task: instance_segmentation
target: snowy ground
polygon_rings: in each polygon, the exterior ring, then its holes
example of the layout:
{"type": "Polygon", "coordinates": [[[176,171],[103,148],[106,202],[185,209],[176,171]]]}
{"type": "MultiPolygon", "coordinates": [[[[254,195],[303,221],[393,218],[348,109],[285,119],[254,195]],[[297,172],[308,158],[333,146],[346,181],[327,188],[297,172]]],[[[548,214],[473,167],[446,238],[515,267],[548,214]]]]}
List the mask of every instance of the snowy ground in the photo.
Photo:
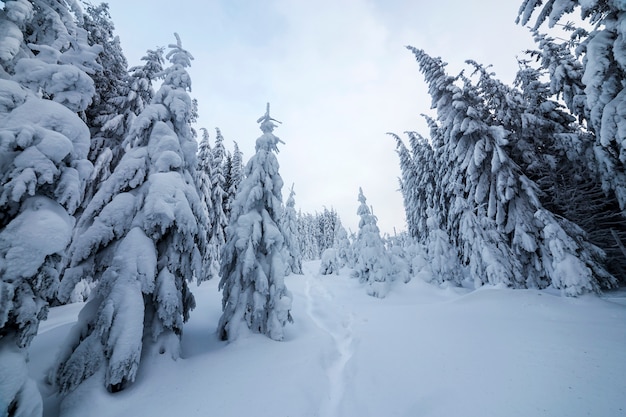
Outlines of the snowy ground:
{"type": "MultiPolygon", "coordinates": [[[[96,393],[75,410],[77,416],[145,416],[288,417],[493,416],[626,416],[626,292],[617,292],[599,297],[564,298],[540,291],[485,288],[475,291],[456,288],[438,288],[415,279],[408,284],[398,284],[383,301],[367,296],[363,287],[346,273],[340,276],[318,276],[319,262],[305,263],[305,276],[290,276],[285,280],[294,297],[292,313],[296,323],[288,326],[286,342],[276,342],[255,334],[231,344],[218,341],[214,333],[221,311],[221,298],[214,280],[195,289],[197,304],[183,336],[183,358],[175,362],[161,357],[147,359],[135,385],[118,394],[96,393]]],[[[44,394],[46,417],[59,415],[58,402],[43,382],[45,370],[53,360],[58,344],[67,333],[81,308],[80,304],[54,308],[31,348],[31,372],[44,394]]]]}

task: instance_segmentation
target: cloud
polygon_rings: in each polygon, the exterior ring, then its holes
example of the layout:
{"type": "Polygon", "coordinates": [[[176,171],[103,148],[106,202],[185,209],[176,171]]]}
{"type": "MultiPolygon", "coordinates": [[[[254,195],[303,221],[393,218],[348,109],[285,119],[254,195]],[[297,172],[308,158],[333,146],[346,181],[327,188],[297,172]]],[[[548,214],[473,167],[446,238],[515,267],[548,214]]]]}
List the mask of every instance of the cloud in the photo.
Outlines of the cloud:
{"type": "Polygon", "coordinates": [[[509,82],[516,68],[515,55],[531,42],[524,29],[513,24],[517,6],[496,0],[474,3],[455,0],[440,0],[430,3],[395,0],[330,0],[308,1],[274,0],[260,2],[240,0],[206,1],[180,0],[174,8],[170,2],[138,0],[131,2],[111,0],[111,11],[130,63],[137,62],[144,50],[158,44],[172,43],[174,30],[181,34],[183,44],[196,58],[190,71],[193,82],[193,96],[199,100],[199,127],[220,127],[227,142],[237,140],[247,161],[254,151],[254,141],[261,133],[254,121],[264,113],[266,101],[272,103],[272,116],[284,123],[274,132],[286,142],[278,156],[285,185],[295,184],[297,206],[307,213],[322,210],[324,206],[336,208],[345,225],[355,231],[358,187],[362,187],[379,220],[381,230],[388,233],[405,228],[404,213],[398,187],[399,166],[394,143],[385,133],[417,130],[427,136],[428,132],[419,113],[429,112],[430,103],[425,84],[412,55],[403,47],[408,44],[425,49],[433,55],[442,55],[452,73],[459,71],[467,57],[495,65],[495,70],[509,82]]]}

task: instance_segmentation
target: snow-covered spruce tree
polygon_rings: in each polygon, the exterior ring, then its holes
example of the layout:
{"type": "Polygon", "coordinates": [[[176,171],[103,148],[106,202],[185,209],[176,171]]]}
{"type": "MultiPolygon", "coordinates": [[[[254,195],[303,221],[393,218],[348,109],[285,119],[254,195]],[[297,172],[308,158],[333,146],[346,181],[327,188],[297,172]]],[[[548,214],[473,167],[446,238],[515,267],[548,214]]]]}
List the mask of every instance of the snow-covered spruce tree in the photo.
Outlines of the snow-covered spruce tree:
{"type": "Polygon", "coordinates": [[[226,193],[225,197],[223,201],[223,211],[228,223],[230,212],[230,207],[234,198],[234,196],[231,200],[230,190],[233,183],[231,178],[232,168],[232,163],[233,157],[231,152],[227,150],[225,155],[224,162],[223,170],[224,176],[224,189],[226,193]]]}
{"type": "Polygon", "coordinates": [[[387,295],[392,278],[390,260],[380,233],[377,223],[377,219],[372,213],[361,188],[359,188],[358,200],[360,203],[357,213],[360,217],[358,234],[353,246],[356,259],[354,270],[355,275],[359,278],[360,282],[367,284],[367,293],[372,296],[383,298],[387,295]]]}
{"type": "Polygon", "coordinates": [[[3,20],[12,28],[6,32],[10,35],[1,41],[12,43],[15,28],[22,29],[24,34],[20,48],[8,59],[2,61],[5,71],[13,75],[14,80],[41,94],[43,98],[51,99],[78,113],[82,113],[90,103],[95,90],[93,81],[88,74],[92,74],[101,67],[97,62],[97,57],[103,48],[98,45],[89,46],[87,32],[79,26],[82,19],[82,11],[75,1],[55,0],[35,0],[28,2],[19,0],[6,2],[4,14],[9,19],[3,20]],[[19,19],[21,23],[17,26],[12,19],[19,19]],[[63,72],[63,77],[56,74],[63,72]]]}
{"type": "MultiPolygon", "coordinates": [[[[570,172],[571,177],[584,177],[589,181],[595,181],[590,174],[590,166],[587,160],[590,155],[588,136],[575,122],[575,118],[563,109],[561,104],[551,99],[548,84],[541,81],[542,73],[522,62],[516,78],[516,88],[506,85],[498,80],[483,66],[473,61],[468,61],[479,75],[475,88],[496,121],[507,130],[510,143],[510,156],[520,167],[523,172],[546,192],[539,195],[544,206],[550,207],[564,204],[556,202],[563,193],[572,194],[577,186],[563,183],[563,179],[554,179],[554,172],[558,169],[570,172]]],[[[569,204],[570,196],[565,203],[569,204]]]]}
{"type": "Polygon", "coordinates": [[[436,164],[434,151],[427,140],[415,132],[407,132],[410,141],[411,151],[408,150],[400,138],[394,134],[390,134],[396,139],[397,151],[400,160],[401,176],[400,187],[403,197],[408,228],[410,236],[423,243],[428,235],[426,222],[428,209],[433,208],[437,197],[440,193],[436,180],[436,164]]]}
{"type": "MultiPolygon", "coordinates": [[[[90,153],[90,159],[94,165],[94,171],[87,186],[85,199],[83,206],[87,205],[95,193],[100,183],[107,179],[123,155],[126,145],[125,141],[135,119],[151,101],[154,95],[152,83],[163,70],[163,47],[155,50],[148,50],[145,56],[140,59],[146,62],[142,65],[130,68],[128,73],[123,76],[121,86],[117,83],[114,91],[101,91],[100,101],[101,105],[96,109],[92,110],[94,119],[90,127],[92,134],[90,153]]],[[[107,74],[101,74],[100,78],[105,78],[107,74]]]]}
{"type": "MultiPolygon", "coordinates": [[[[459,285],[462,280],[462,268],[458,261],[459,255],[451,242],[447,231],[441,228],[442,218],[445,214],[445,206],[440,203],[442,192],[438,177],[439,168],[435,154],[435,150],[428,141],[416,132],[407,132],[412,150],[407,149],[401,139],[396,135],[391,134],[396,138],[402,176],[401,185],[410,237],[414,242],[409,243],[405,242],[404,249],[411,253],[410,272],[419,273],[428,282],[442,283],[447,281],[459,285]],[[421,261],[424,257],[427,263],[421,261]]],[[[435,122],[430,119],[431,133],[436,137],[438,128],[435,122]]]]}
{"type": "Polygon", "coordinates": [[[285,238],[285,247],[287,252],[286,261],[286,276],[291,273],[298,274],[302,274],[302,255],[300,247],[300,243],[298,237],[298,227],[297,214],[295,210],[295,197],[294,185],[292,184],[288,198],[286,202],[285,207],[281,221],[281,225],[285,238]]]}
{"type": "Polygon", "coordinates": [[[340,222],[335,229],[335,233],[333,245],[337,252],[337,258],[338,264],[340,268],[346,266],[352,268],[354,265],[354,257],[352,253],[350,240],[349,240],[347,232],[340,222]]]}
{"type": "MultiPolygon", "coordinates": [[[[575,114],[583,117],[589,130],[595,135],[595,151],[598,164],[606,190],[613,190],[623,212],[626,208],[626,89],[623,81],[626,77],[626,2],[613,0],[603,1],[556,0],[544,3],[540,0],[524,0],[519,10],[518,23],[527,24],[538,9],[533,30],[537,30],[545,21],[552,28],[567,14],[579,9],[583,20],[593,25],[593,29],[589,31],[577,29],[573,32],[571,42],[577,46],[576,52],[582,59],[582,74],[580,81],[584,87],[584,94],[577,94],[584,97],[585,107],[580,106],[579,101],[573,103],[564,96],[568,105],[575,114]]],[[[544,49],[544,63],[552,61],[552,67],[567,68],[548,56],[549,49],[544,49]]],[[[544,42],[543,47],[554,46],[554,43],[544,42]]],[[[563,87],[569,87],[573,84],[563,83],[563,87]]],[[[552,71],[551,77],[557,75],[552,71]]]]}
{"type": "MultiPolygon", "coordinates": [[[[550,93],[562,101],[573,115],[581,122],[585,120],[587,112],[586,106],[585,87],[582,81],[584,71],[582,63],[575,55],[572,44],[578,42],[573,40],[569,41],[557,42],[555,38],[542,33],[536,29],[532,31],[534,40],[537,45],[538,50],[527,50],[526,54],[531,58],[539,62],[541,68],[547,72],[550,93]]],[[[522,67],[529,67],[523,63],[522,67]]]]}
{"type": "Polygon", "coordinates": [[[219,128],[216,128],[216,136],[215,143],[211,153],[211,205],[209,209],[210,228],[209,247],[209,251],[212,255],[212,262],[215,266],[215,273],[211,274],[208,278],[216,277],[219,273],[220,255],[222,249],[225,242],[225,231],[227,224],[227,219],[224,211],[224,201],[227,197],[227,193],[224,190],[225,183],[224,172],[224,160],[225,150],[223,144],[223,137],[219,128]]]}
{"type": "Polygon", "coordinates": [[[550,285],[569,296],[599,289],[599,281],[611,280],[610,274],[602,267],[602,253],[598,248],[585,242],[583,231],[570,222],[559,219],[542,206],[537,196],[538,188],[509,157],[511,148],[507,132],[484,104],[477,89],[464,79],[463,87],[456,85],[457,78],[448,76],[440,59],[431,58],[423,51],[411,47],[429,86],[429,92],[436,108],[439,122],[438,133],[443,147],[438,164],[445,186],[441,191],[451,203],[444,216],[446,229],[449,233],[459,230],[458,240],[451,239],[458,249],[463,262],[469,266],[471,277],[478,286],[483,283],[502,284],[514,287],[543,287],[550,285]]]}
{"type": "Polygon", "coordinates": [[[398,135],[388,133],[395,138],[397,147],[396,151],[399,157],[401,176],[399,180],[404,205],[405,215],[410,236],[418,240],[420,236],[423,240],[426,236],[425,226],[420,228],[423,217],[419,216],[420,209],[419,200],[419,195],[426,195],[420,193],[420,189],[418,182],[420,178],[418,172],[419,167],[415,165],[414,157],[406,147],[398,135]]]}
{"type": "MultiPolygon", "coordinates": [[[[135,119],[151,101],[154,94],[152,83],[158,74],[162,72],[163,54],[164,48],[159,48],[155,51],[149,50],[142,60],[146,61],[144,65],[132,67],[129,73],[124,76],[122,85],[110,92],[101,91],[99,110],[92,110],[92,116],[96,119],[91,122],[90,128],[92,135],[89,158],[94,163],[94,170],[86,185],[85,195],[80,208],[77,212],[78,217],[82,214],[82,210],[88,205],[101,183],[107,179],[118,164],[124,153],[128,134],[135,119]],[[122,95],[113,97],[114,92],[122,95]]],[[[86,301],[95,283],[90,275],[80,280],[71,291],[65,287],[60,293],[61,297],[57,297],[57,302],[64,303],[86,301]]],[[[77,228],[74,233],[81,233],[77,228]]],[[[101,78],[106,76],[101,74],[101,78]]]]}
{"type": "Polygon", "coordinates": [[[411,278],[411,267],[412,259],[409,257],[415,255],[405,250],[408,245],[407,242],[412,240],[405,231],[399,235],[394,233],[394,236],[386,236],[384,240],[386,245],[389,256],[391,269],[390,272],[394,279],[406,283],[410,282],[411,278]]]}
{"type": "MultiPolygon", "coordinates": [[[[584,131],[572,115],[565,111],[560,103],[552,99],[549,84],[542,80],[542,72],[522,62],[516,78],[516,89],[500,82],[481,65],[473,61],[469,61],[480,75],[476,87],[494,117],[509,133],[509,140],[511,145],[510,156],[530,179],[538,185],[541,191],[538,196],[542,205],[550,211],[573,222],[583,228],[589,241],[602,249],[607,255],[604,262],[605,268],[618,273],[626,268],[626,259],[614,240],[614,233],[626,234],[626,219],[620,215],[619,205],[612,192],[605,194],[596,172],[592,135],[584,131]]],[[[611,282],[599,281],[601,286],[612,286],[611,282]]]]}
{"type": "Polygon", "coordinates": [[[324,211],[321,213],[317,213],[318,235],[318,243],[321,252],[327,249],[332,247],[334,236],[334,229],[335,217],[333,212],[324,207],[324,211]]]}
{"type": "MultiPolygon", "coordinates": [[[[390,253],[392,266],[392,272],[395,276],[397,280],[404,280],[405,284],[415,277],[427,282],[432,282],[433,280],[430,264],[426,251],[425,245],[420,243],[415,239],[411,237],[408,231],[404,231],[399,234],[386,238],[386,242],[387,248],[390,253]]],[[[453,257],[448,259],[454,260],[457,258],[453,257]]]]}
{"type": "MultiPolygon", "coordinates": [[[[100,126],[100,135],[96,135],[97,143],[93,145],[91,151],[94,157],[101,153],[97,150],[107,148],[116,150],[119,143],[122,148],[127,146],[128,133],[135,119],[153,99],[155,92],[153,86],[153,82],[163,75],[164,53],[164,48],[160,47],[154,50],[147,50],[145,55],[141,59],[145,63],[130,68],[124,78],[124,82],[119,95],[111,98],[110,102],[116,110],[112,113],[102,115],[97,119],[100,126]]],[[[116,164],[111,164],[112,169],[116,164]]]]}
{"type": "Polygon", "coordinates": [[[334,209],[329,210],[325,207],[323,212],[313,215],[309,213],[304,214],[299,212],[297,218],[298,240],[303,260],[311,260],[320,259],[322,251],[335,246],[337,231],[342,228],[341,220],[334,209]]]}
{"type": "Polygon", "coordinates": [[[224,212],[224,202],[227,196],[223,189],[225,185],[224,171],[225,165],[224,161],[225,151],[223,145],[223,137],[220,130],[216,127],[216,142],[214,148],[210,147],[208,132],[203,128],[203,137],[199,147],[198,175],[197,179],[200,192],[203,202],[203,206],[207,214],[208,221],[207,230],[207,239],[203,256],[204,274],[199,278],[199,282],[219,276],[220,264],[220,254],[225,241],[225,229],[227,221],[224,212]]]}
{"type": "MultiPolygon", "coordinates": [[[[152,101],[155,93],[153,86],[153,82],[159,78],[163,74],[164,56],[165,47],[159,47],[153,50],[149,48],[141,59],[144,63],[140,65],[129,68],[130,82],[130,90],[135,92],[137,96],[134,107],[142,111],[144,106],[152,101]]],[[[128,97],[127,101],[133,102],[134,93],[132,97],[128,97]]]]}
{"type": "Polygon", "coordinates": [[[236,340],[244,330],[263,334],[274,340],[282,340],[284,336],[284,325],[293,320],[290,313],[292,298],[284,283],[285,271],[284,246],[284,237],[279,225],[282,214],[282,198],[281,191],[283,183],[278,171],[279,166],[275,153],[280,139],[273,134],[276,120],[270,117],[268,102],[266,114],[258,120],[263,135],[256,140],[256,152],[245,167],[245,176],[240,185],[232,207],[230,223],[227,229],[227,239],[222,255],[221,280],[219,286],[223,291],[223,313],[218,324],[218,334],[221,340],[236,340]]]}
{"type": "Polygon", "coordinates": [[[328,248],[332,248],[334,245],[335,237],[337,229],[341,226],[341,221],[336,211],[332,208],[329,210],[324,207],[324,212],[318,215],[320,232],[319,243],[320,248],[322,251],[328,248]]]}
{"type": "Polygon", "coordinates": [[[322,250],[320,246],[321,239],[321,235],[319,225],[319,212],[314,215],[307,213],[304,218],[305,221],[304,224],[306,246],[308,246],[308,251],[310,255],[310,259],[320,259],[322,250]]]}
{"type": "Polygon", "coordinates": [[[82,201],[85,183],[93,168],[87,159],[90,137],[88,128],[77,114],[85,110],[94,92],[93,82],[86,72],[98,67],[95,61],[98,49],[87,46],[85,32],[77,27],[76,20],[80,18],[80,10],[71,11],[65,2],[37,1],[6,1],[0,13],[0,198],[0,415],[38,416],[42,415],[42,401],[36,385],[28,376],[27,350],[38,330],[39,323],[47,317],[48,301],[53,298],[59,282],[59,268],[61,257],[69,242],[75,221],[72,215],[82,201]]]}
{"type": "Polygon", "coordinates": [[[195,174],[197,145],[191,134],[189,123],[192,104],[189,96],[190,80],[187,70],[193,57],[183,48],[177,34],[177,43],[171,46],[167,56],[172,65],[165,70],[163,84],[152,101],[136,119],[127,140],[129,148],[110,177],[102,184],[84,212],[77,225],[80,232],[69,248],[70,268],[64,273],[65,289],[83,277],[91,274],[98,282],[59,356],[50,378],[62,395],[84,395],[85,391],[76,389],[88,379],[95,378],[111,392],[122,390],[134,381],[142,358],[157,352],[177,358],[182,327],[195,303],[187,283],[200,269],[201,261],[196,242],[205,232],[202,228],[206,220],[193,178],[195,174]]]}
{"type": "Polygon", "coordinates": [[[298,232],[299,244],[303,258],[303,260],[311,260],[320,259],[320,251],[317,236],[317,220],[312,214],[308,213],[304,214],[300,212],[298,214],[298,232]]]}
{"type": "Polygon", "coordinates": [[[234,148],[231,157],[226,159],[224,173],[225,180],[224,191],[228,194],[224,200],[224,206],[223,210],[228,224],[230,221],[230,215],[233,203],[238,191],[239,186],[243,178],[243,155],[238,146],[237,142],[234,142],[234,148]]]}
{"type": "Polygon", "coordinates": [[[208,132],[206,128],[201,128],[202,134],[202,138],[198,146],[197,163],[197,167],[195,180],[201,203],[202,209],[207,219],[207,223],[204,227],[206,234],[200,238],[199,248],[202,258],[202,273],[197,277],[198,284],[219,274],[219,264],[216,263],[217,255],[209,249],[209,240],[211,236],[211,225],[213,222],[211,215],[213,212],[211,194],[211,190],[212,184],[211,180],[212,176],[212,150],[210,144],[208,132]]]}
{"type": "MultiPolygon", "coordinates": [[[[103,49],[96,60],[101,66],[91,75],[96,90],[92,102],[85,112],[86,123],[94,133],[98,131],[106,121],[117,114],[117,106],[113,99],[125,95],[127,72],[127,61],[122,51],[121,45],[118,37],[114,35],[114,25],[111,19],[108,4],[102,3],[96,6],[86,3],[82,26],[88,34],[87,39],[90,45],[98,45],[103,49]]],[[[118,138],[120,143],[123,138],[118,138]]]]}
{"type": "Polygon", "coordinates": [[[424,247],[426,251],[426,258],[430,275],[426,274],[427,281],[440,284],[444,282],[449,282],[458,285],[463,281],[463,269],[459,261],[459,256],[458,249],[451,244],[448,233],[442,229],[434,210],[432,209],[428,211],[427,225],[428,229],[428,235],[424,247]]]}

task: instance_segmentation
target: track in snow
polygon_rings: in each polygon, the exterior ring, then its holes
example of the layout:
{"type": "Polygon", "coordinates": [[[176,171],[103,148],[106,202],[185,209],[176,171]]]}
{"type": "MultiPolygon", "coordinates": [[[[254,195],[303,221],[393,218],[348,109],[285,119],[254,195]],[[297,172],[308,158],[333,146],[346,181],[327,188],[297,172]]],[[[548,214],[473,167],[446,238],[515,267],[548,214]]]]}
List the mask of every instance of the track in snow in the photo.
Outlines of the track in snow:
{"type": "Polygon", "coordinates": [[[305,274],[305,291],[307,302],[307,313],[318,327],[332,338],[333,344],[329,360],[325,370],[329,381],[328,398],[320,407],[320,417],[341,416],[340,408],[345,392],[345,388],[347,383],[346,366],[353,354],[355,344],[352,329],[353,321],[353,314],[348,314],[339,306],[334,303],[333,296],[327,289],[317,273],[309,269],[305,274]]]}

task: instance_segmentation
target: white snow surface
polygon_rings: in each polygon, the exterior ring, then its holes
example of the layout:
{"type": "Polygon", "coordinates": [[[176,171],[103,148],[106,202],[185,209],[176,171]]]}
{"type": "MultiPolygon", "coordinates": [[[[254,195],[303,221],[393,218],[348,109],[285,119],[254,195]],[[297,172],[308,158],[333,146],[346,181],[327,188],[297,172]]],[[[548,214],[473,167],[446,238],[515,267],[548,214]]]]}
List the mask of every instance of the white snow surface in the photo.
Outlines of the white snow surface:
{"type": "MultiPolygon", "coordinates": [[[[218,341],[215,331],[221,312],[221,296],[217,290],[218,280],[207,281],[193,291],[198,305],[184,329],[181,358],[174,362],[169,355],[146,357],[142,363],[135,384],[120,393],[110,394],[100,387],[85,386],[84,397],[64,404],[64,415],[89,416],[245,416],[270,417],[467,416],[626,416],[626,290],[598,296],[562,297],[548,291],[506,289],[484,286],[479,290],[433,285],[414,277],[409,283],[395,282],[385,300],[367,296],[364,285],[350,276],[350,270],[342,269],[340,275],[319,275],[319,260],[303,264],[304,275],[288,275],[285,280],[293,295],[292,313],[295,323],[285,327],[285,341],[277,342],[252,332],[231,343],[218,341]]],[[[44,416],[51,417],[59,414],[58,400],[43,380],[47,367],[51,365],[58,347],[76,319],[81,304],[52,308],[30,348],[30,373],[38,383],[44,399],[44,416]]]]}

